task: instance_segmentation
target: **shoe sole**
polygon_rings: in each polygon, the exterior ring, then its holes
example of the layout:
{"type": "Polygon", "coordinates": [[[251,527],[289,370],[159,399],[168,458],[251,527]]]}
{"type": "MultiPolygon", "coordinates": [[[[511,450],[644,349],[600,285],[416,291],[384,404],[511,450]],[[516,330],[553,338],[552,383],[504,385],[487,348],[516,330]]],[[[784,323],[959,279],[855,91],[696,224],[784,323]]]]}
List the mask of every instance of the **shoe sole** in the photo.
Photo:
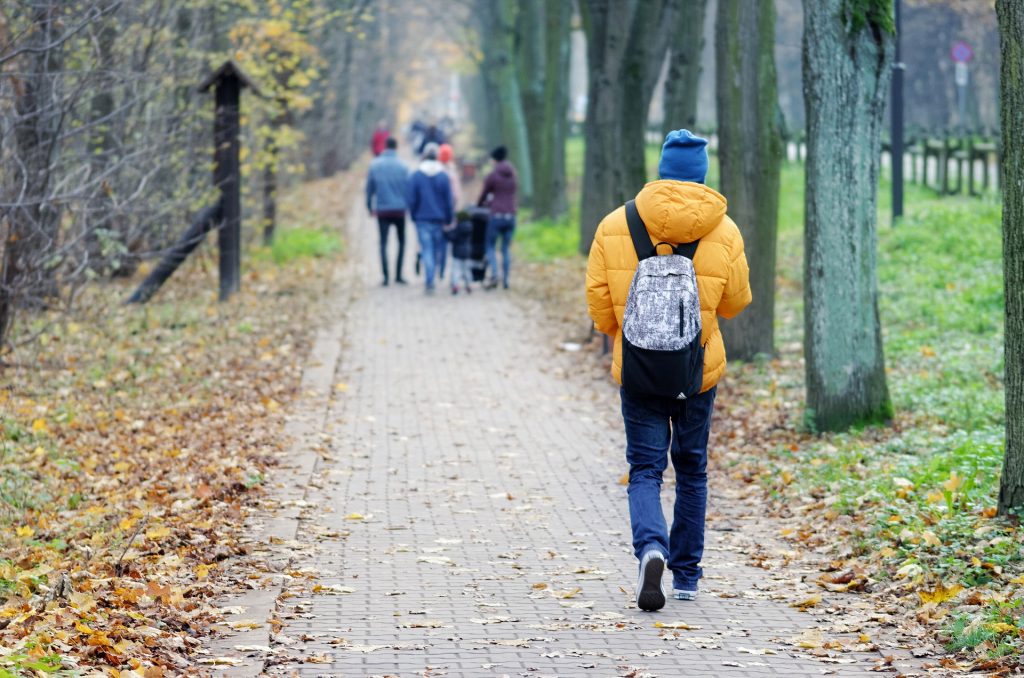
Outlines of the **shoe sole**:
{"type": "Polygon", "coordinates": [[[646,564],[642,575],[640,591],[637,596],[637,606],[643,611],[656,611],[662,609],[666,603],[665,595],[662,589],[661,581],[665,566],[665,561],[660,558],[651,558],[646,564]]]}

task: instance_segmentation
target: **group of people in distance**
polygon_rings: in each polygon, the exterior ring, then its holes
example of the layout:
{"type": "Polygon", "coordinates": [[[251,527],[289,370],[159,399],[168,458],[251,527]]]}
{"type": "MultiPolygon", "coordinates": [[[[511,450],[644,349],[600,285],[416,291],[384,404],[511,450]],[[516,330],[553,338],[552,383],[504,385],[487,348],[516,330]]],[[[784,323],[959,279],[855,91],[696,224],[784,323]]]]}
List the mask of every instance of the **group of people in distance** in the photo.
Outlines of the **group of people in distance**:
{"type": "MultiPolygon", "coordinates": [[[[384,287],[391,281],[387,255],[387,247],[391,228],[396,230],[398,246],[393,282],[404,285],[405,218],[408,212],[416,228],[426,293],[433,294],[438,280],[443,282],[445,268],[449,268],[451,293],[471,292],[472,277],[470,271],[473,228],[468,212],[456,210],[461,201],[460,181],[454,166],[454,152],[437,127],[431,125],[422,136],[419,163],[412,173],[397,153],[398,142],[381,124],[374,134],[371,145],[376,157],[371,163],[365,185],[366,207],[378,222],[381,263],[384,287]],[[451,267],[447,266],[449,245],[451,250],[451,267]]],[[[500,145],[490,153],[495,165],[486,178],[476,206],[489,208],[485,253],[488,275],[484,282],[484,289],[494,289],[499,285],[497,253],[499,238],[501,242],[502,262],[500,282],[505,289],[509,288],[510,248],[516,222],[517,196],[517,178],[515,169],[507,159],[507,149],[500,145]]]]}

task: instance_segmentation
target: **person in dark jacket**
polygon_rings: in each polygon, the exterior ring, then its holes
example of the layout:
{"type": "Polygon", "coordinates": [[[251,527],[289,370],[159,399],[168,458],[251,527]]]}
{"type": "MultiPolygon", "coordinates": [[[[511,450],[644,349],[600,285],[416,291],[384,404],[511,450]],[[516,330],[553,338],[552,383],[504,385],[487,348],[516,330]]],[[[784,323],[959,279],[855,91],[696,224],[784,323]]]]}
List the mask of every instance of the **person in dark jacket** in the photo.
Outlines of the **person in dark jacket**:
{"type": "Polygon", "coordinates": [[[435,271],[446,243],[443,231],[444,225],[451,223],[453,218],[453,206],[450,182],[442,164],[437,161],[438,144],[428,144],[424,149],[424,158],[410,179],[407,191],[407,203],[411,217],[416,225],[424,268],[427,294],[432,294],[434,290],[435,271]]]}
{"type": "Polygon", "coordinates": [[[377,217],[380,236],[380,252],[384,286],[388,286],[389,276],[386,250],[389,233],[392,225],[396,228],[398,243],[398,251],[395,272],[395,283],[405,284],[402,274],[402,268],[405,244],[405,229],[406,197],[408,178],[408,168],[397,156],[397,141],[389,136],[385,143],[385,150],[371,162],[365,188],[367,208],[370,214],[377,217]]]}
{"type": "Polygon", "coordinates": [[[508,290],[511,259],[510,254],[510,247],[516,225],[516,213],[517,175],[515,169],[507,160],[507,149],[503,146],[499,146],[490,153],[494,163],[492,171],[486,176],[478,204],[489,207],[490,215],[488,223],[486,256],[490,272],[489,279],[485,284],[485,289],[493,289],[498,284],[498,270],[496,249],[498,237],[502,239],[502,283],[504,288],[508,290]]]}
{"type": "Polygon", "coordinates": [[[454,296],[458,293],[460,283],[464,284],[464,289],[467,294],[471,293],[471,285],[470,260],[472,256],[472,245],[473,225],[470,214],[465,211],[460,211],[456,216],[455,224],[446,233],[446,237],[451,241],[452,249],[451,280],[451,291],[454,296]]]}
{"type": "Polygon", "coordinates": [[[428,145],[432,143],[439,146],[446,141],[443,131],[435,125],[430,125],[424,133],[418,151],[421,156],[425,156],[425,150],[428,145]]]}

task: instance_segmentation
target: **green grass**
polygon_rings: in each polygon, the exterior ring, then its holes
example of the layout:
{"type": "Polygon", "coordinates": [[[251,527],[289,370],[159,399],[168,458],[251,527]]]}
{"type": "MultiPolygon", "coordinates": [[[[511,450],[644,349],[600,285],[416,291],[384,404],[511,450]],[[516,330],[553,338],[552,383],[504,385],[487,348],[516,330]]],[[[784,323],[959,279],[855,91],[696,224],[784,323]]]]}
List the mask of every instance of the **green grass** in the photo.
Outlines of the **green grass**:
{"type": "Polygon", "coordinates": [[[323,229],[300,227],[282,228],[277,230],[272,244],[269,249],[263,247],[258,256],[268,257],[277,264],[282,264],[304,258],[320,258],[328,256],[341,250],[342,245],[340,237],[336,233],[323,229]]]}

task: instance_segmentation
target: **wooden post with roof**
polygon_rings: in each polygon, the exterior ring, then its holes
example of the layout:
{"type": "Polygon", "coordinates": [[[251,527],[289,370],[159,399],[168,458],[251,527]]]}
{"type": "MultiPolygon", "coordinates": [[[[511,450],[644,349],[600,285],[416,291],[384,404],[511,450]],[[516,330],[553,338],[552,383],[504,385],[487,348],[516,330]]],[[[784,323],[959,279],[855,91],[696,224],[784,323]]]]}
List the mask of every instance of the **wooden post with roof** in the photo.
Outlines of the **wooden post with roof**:
{"type": "Polygon", "coordinates": [[[214,184],[219,188],[221,195],[220,201],[222,222],[218,234],[220,291],[218,296],[222,302],[240,289],[241,227],[240,184],[241,180],[240,157],[240,92],[247,86],[259,96],[259,90],[234,61],[229,59],[208,77],[199,87],[199,92],[207,92],[212,86],[215,90],[214,151],[214,184]]]}
{"type": "Polygon", "coordinates": [[[203,81],[197,89],[202,93],[215,88],[214,151],[214,185],[220,190],[220,197],[216,203],[201,210],[187,230],[128,299],[128,303],[146,303],[195,248],[200,244],[210,230],[216,228],[218,233],[219,265],[219,300],[224,301],[240,288],[241,226],[240,186],[241,179],[239,137],[241,128],[239,109],[241,89],[248,87],[259,97],[259,90],[234,61],[228,60],[203,81]]]}

